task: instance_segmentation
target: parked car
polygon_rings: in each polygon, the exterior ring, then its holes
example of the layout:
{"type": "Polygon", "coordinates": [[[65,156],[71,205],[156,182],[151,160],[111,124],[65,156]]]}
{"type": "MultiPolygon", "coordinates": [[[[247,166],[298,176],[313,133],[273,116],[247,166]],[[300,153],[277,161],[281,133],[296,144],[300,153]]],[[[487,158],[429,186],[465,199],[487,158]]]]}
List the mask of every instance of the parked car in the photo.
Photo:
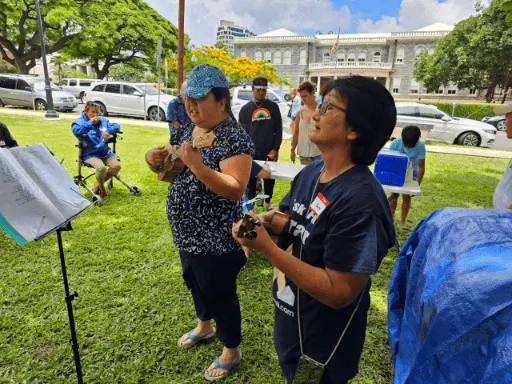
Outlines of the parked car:
{"type": "MultiPolygon", "coordinates": [[[[47,103],[44,79],[32,76],[11,74],[2,74],[0,77],[0,106],[8,105],[34,108],[37,110],[47,110],[47,103]]],[[[54,108],[59,111],[73,111],[78,105],[77,99],[70,93],[62,90],[53,83],[51,85],[54,108]]]]}
{"type": "Polygon", "coordinates": [[[176,97],[160,92],[160,104],[158,104],[158,90],[151,85],[118,81],[110,81],[108,82],[99,82],[90,87],[84,94],[84,100],[96,102],[100,108],[100,114],[104,116],[110,114],[142,117],[146,116],[153,121],[166,121],[168,103],[176,97]]]}
{"type": "Polygon", "coordinates": [[[432,105],[416,103],[400,103],[396,103],[398,117],[397,118],[397,126],[403,127],[407,125],[415,125],[421,128],[425,128],[430,129],[427,140],[444,142],[450,144],[458,144],[466,146],[476,146],[489,147],[494,143],[497,130],[489,124],[474,120],[455,117],[451,116],[432,105]]]}
{"type": "MultiPolygon", "coordinates": [[[[288,112],[290,108],[290,103],[284,100],[284,98],[277,93],[275,89],[269,88],[267,91],[267,98],[277,103],[280,109],[282,119],[283,131],[283,139],[288,139],[292,136],[290,125],[291,120],[288,116],[288,112]]],[[[245,104],[253,99],[253,93],[250,86],[243,86],[241,87],[236,87],[231,90],[232,94],[232,99],[231,104],[233,114],[238,121],[240,110],[245,104]]]]}
{"type": "Polygon", "coordinates": [[[493,125],[498,131],[505,131],[506,129],[506,116],[493,116],[489,117],[483,117],[482,122],[493,125]]]}
{"type": "Polygon", "coordinates": [[[97,81],[92,79],[74,78],[67,78],[61,80],[58,85],[61,89],[70,93],[80,100],[81,103],[84,103],[83,96],[86,90],[93,85],[97,81]]]}

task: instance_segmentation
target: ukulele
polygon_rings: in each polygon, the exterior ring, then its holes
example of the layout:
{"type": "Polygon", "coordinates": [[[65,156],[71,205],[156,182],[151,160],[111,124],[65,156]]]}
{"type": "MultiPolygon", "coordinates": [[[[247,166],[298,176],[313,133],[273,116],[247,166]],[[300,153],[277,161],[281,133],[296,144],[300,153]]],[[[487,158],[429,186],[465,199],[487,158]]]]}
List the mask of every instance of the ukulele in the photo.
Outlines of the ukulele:
{"type": "MultiPolygon", "coordinates": [[[[178,146],[173,146],[168,156],[160,167],[160,170],[158,174],[158,180],[171,183],[183,170],[185,168],[185,164],[183,162],[180,158],[181,154],[181,148],[178,146]]],[[[193,139],[192,147],[195,149],[200,149],[210,147],[212,146],[216,138],[214,132],[210,131],[198,137],[193,139]]]]}
{"type": "Polygon", "coordinates": [[[257,219],[250,216],[251,215],[246,214],[243,219],[237,234],[240,239],[244,237],[253,240],[257,237],[257,233],[255,230],[256,226],[263,226],[267,231],[276,245],[277,244],[279,248],[286,250],[294,240],[289,233],[284,229],[289,227],[290,221],[290,215],[277,211],[273,215],[271,222],[262,222],[257,219]]]}

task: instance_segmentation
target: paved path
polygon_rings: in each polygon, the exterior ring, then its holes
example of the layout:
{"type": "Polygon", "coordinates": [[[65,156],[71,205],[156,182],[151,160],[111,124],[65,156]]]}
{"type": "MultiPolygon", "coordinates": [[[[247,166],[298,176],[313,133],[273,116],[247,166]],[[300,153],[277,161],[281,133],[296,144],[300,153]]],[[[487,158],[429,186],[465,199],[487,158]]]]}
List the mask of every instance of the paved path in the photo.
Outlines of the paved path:
{"type": "MultiPolygon", "coordinates": [[[[512,158],[512,152],[501,151],[497,150],[473,148],[458,146],[438,146],[426,145],[427,152],[452,154],[459,155],[474,156],[492,158],[504,158],[508,159],[512,158]]],[[[169,129],[167,122],[159,122],[147,121],[140,119],[132,119],[113,117],[113,120],[121,125],[130,125],[154,127],[169,129]]],[[[38,116],[43,117],[43,112],[29,110],[16,108],[0,108],[0,118],[2,114],[29,116],[38,116]]],[[[72,113],[59,113],[59,116],[63,119],[72,120],[77,118],[80,114],[72,113]]],[[[385,144],[385,148],[389,148],[390,142],[385,144]]]]}

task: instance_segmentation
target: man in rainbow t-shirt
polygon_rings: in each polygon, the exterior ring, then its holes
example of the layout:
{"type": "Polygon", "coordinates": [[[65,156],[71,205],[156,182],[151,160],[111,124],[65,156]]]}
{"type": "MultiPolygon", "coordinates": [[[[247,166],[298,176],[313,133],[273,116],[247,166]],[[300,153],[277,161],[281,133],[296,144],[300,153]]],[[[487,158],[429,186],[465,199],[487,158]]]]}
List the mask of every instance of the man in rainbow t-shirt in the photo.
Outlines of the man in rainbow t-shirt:
{"type": "MultiPolygon", "coordinates": [[[[256,77],[252,83],[253,99],[242,107],[239,116],[239,122],[245,129],[250,136],[254,143],[256,151],[254,160],[261,160],[278,161],[278,154],[282,140],[282,121],[280,109],[277,103],[267,99],[268,80],[263,77],[256,77]]],[[[267,179],[264,182],[264,193],[270,197],[265,200],[266,207],[270,210],[274,208],[271,204],[275,180],[267,179]]],[[[256,178],[251,178],[246,191],[250,200],[256,195],[256,178]]]]}

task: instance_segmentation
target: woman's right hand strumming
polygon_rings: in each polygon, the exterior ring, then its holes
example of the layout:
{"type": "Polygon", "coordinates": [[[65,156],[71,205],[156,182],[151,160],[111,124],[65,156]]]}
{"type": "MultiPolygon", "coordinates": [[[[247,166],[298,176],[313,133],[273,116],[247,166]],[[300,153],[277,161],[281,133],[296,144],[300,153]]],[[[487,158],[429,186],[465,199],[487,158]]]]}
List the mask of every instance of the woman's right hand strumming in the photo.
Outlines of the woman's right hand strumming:
{"type": "Polygon", "coordinates": [[[156,169],[157,168],[162,164],[163,164],[169,153],[165,145],[163,146],[155,147],[150,149],[146,154],[146,161],[152,170],[156,169]]]}

